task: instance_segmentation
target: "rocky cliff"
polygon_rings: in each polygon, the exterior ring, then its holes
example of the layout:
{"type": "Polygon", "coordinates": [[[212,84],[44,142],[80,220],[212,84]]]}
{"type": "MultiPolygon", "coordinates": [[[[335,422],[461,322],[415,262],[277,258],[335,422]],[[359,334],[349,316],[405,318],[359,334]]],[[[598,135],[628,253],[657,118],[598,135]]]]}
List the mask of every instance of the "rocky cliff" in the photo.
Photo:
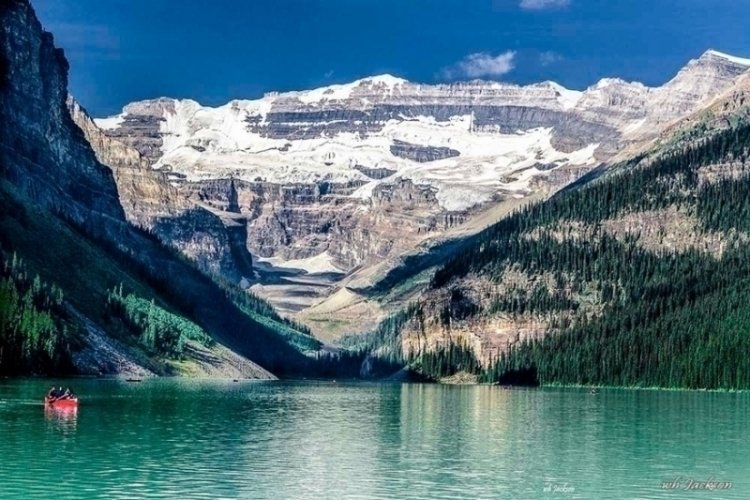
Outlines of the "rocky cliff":
{"type": "Polygon", "coordinates": [[[67,217],[95,232],[99,233],[109,230],[108,220],[122,221],[123,213],[111,171],[97,161],[90,147],[72,121],[66,106],[68,64],[61,49],[54,48],[52,35],[44,31],[27,2],[13,0],[0,3],[0,14],[3,20],[0,30],[0,86],[0,114],[3,132],[0,136],[0,161],[4,178],[19,189],[35,203],[52,211],[62,213],[67,217]]]}
{"type": "Polygon", "coordinates": [[[67,102],[68,109],[73,120],[83,133],[100,163],[111,168],[117,188],[118,196],[128,221],[141,228],[155,234],[166,244],[179,250],[206,271],[226,276],[236,282],[252,274],[252,258],[246,248],[246,226],[235,220],[226,221],[200,204],[198,200],[190,199],[172,185],[164,172],[150,168],[150,162],[134,148],[103,133],[74,98],[69,96],[67,102]]]}
{"type": "MultiPolygon", "coordinates": [[[[135,320],[120,320],[107,312],[108,292],[116,287],[136,295],[170,322],[161,324],[164,335],[175,335],[174,324],[190,325],[205,332],[216,344],[214,349],[186,349],[186,361],[192,362],[198,373],[217,373],[227,364],[234,366],[228,374],[271,377],[269,369],[277,372],[304,369],[306,361],[300,350],[286,342],[293,338],[306,349],[314,349],[318,344],[280,319],[267,304],[246,296],[230,287],[220,287],[174,251],[159,243],[153,234],[160,235],[187,254],[225,271],[231,268],[222,257],[231,254],[232,266],[244,258],[249,269],[244,224],[233,231],[216,215],[184,198],[135,150],[103,135],[79,106],[68,98],[67,81],[68,64],[61,49],[55,48],[52,35],[44,31],[27,0],[0,1],[0,208],[0,253],[5,261],[13,262],[17,274],[1,277],[23,293],[26,278],[37,273],[40,282],[55,284],[56,309],[48,312],[59,327],[60,349],[72,349],[78,372],[117,371],[117,365],[135,365],[161,373],[174,373],[156,350],[145,355],[143,349],[156,349],[131,331],[140,327],[135,320]],[[221,343],[248,358],[239,357],[220,345],[221,343]]],[[[14,341],[29,323],[13,317],[3,323],[2,341],[14,341]]],[[[56,356],[55,342],[45,344],[41,357],[56,356]]],[[[39,342],[39,329],[30,328],[26,341],[39,342]]]]}

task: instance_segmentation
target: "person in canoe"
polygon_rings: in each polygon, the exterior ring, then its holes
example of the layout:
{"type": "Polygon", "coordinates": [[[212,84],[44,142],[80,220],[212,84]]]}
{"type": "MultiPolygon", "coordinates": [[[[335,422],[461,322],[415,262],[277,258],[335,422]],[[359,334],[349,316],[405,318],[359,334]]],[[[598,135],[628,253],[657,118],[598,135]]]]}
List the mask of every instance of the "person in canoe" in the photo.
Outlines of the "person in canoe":
{"type": "Polygon", "coordinates": [[[74,393],[69,388],[63,389],[61,386],[57,388],[53,387],[48,391],[47,396],[47,401],[52,402],[65,399],[71,399],[75,398],[74,393]]]}

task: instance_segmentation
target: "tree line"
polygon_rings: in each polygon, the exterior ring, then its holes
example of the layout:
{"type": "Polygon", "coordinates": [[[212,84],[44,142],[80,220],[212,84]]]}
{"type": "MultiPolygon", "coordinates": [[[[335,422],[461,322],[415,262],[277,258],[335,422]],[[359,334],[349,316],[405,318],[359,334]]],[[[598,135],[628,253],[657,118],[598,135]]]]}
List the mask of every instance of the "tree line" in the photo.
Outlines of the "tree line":
{"type": "Polygon", "coordinates": [[[63,291],[56,285],[45,282],[37,275],[32,276],[27,270],[22,260],[15,253],[9,256],[0,251],[1,264],[0,285],[0,371],[1,375],[68,373],[72,372],[71,354],[73,346],[78,343],[76,327],[65,308],[63,291]]]}

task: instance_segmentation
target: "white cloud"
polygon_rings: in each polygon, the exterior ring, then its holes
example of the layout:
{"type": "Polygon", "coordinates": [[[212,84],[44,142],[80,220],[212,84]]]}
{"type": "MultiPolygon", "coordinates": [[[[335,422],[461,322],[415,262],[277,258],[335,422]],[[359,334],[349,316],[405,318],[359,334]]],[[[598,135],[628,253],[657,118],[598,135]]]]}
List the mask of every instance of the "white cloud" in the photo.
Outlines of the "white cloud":
{"type": "Polygon", "coordinates": [[[521,0],[520,5],[521,9],[534,10],[541,10],[551,8],[560,8],[568,6],[570,4],[570,0],[521,0]]]}
{"type": "Polygon", "coordinates": [[[553,51],[546,51],[539,54],[539,63],[543,66],[548,66],[558,62],[564,58],[561,55],[553,51]]]}
{"type": "Polygon", "coordinates": [[[446,68],[441,72],[443,76],[450,79],[457,78],[465,78],[498,77],[508,73],[514,69],[514,60],[516,53],[515,51],[508,51],[495,55],[485,52],[473,53],[468,55],[458,62],[453,65],[446,68]]]}

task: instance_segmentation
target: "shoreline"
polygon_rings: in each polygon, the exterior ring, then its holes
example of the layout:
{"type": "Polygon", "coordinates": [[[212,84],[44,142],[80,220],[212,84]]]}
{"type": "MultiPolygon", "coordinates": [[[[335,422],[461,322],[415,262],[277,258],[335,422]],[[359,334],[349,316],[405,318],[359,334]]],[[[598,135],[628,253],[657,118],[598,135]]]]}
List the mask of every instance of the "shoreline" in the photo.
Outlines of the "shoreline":
{"type": "Polygon", "coordinates": [[[268,383],[291,382],[360,384],[412,384],[439,385],[449,387],[477,387],[481,386],[498,387],[509,390],[558,389],[601,390],[672,392],[727,393],[749,393],[750,389],[704,388],[696,388],[645,386],[590,385],[578,384],[564,384],[552,383],[535,386],[523,385],[506,385],[495,383],[482,382],[422,381],[406,381],[383,379],[338,378],[280,378],[274,379],[227,377],[197,377],[174,375],[165,375],[141,377],[136,380],[130,380],[126,377],[102,375],[94,375],[83,374],[79,375],[62,375],[58,376],[40,375],[26,375],[0,376],[0,383],[4,380],[89,380],[116,381],[132,383],[160,380],[222,381],[231,383],[250,382],[264,382],[268,383]]]}

